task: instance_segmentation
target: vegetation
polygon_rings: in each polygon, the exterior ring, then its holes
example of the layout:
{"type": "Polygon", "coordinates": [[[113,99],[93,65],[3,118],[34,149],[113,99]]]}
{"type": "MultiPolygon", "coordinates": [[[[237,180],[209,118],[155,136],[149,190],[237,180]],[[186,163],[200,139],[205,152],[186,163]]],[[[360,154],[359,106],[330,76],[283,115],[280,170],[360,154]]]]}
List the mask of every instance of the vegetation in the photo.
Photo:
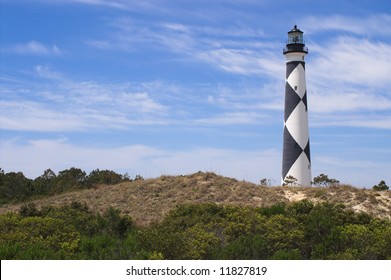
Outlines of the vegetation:
{"type": "MultiPolygon", "coordinates": [[[[162,176],[158,178],[145,180],[140,175],[132,180],[126,175],[121,175],[109,170],[95,170],[88,174],[79,168],[71,168],[55,174],[50,168],[34,180],[28,179],[20,172],[6,173],[0,169],[0,200],[3,204],[0,210],[0,259],[7,259],[391,259],[391,196],[389,191],[380,192],[355,188],[330,182],[327,175],[319,176],[319,185],[328,188],[288,187],[267,187],[220,176],[210,172],[200,172],[184,176],[162,176]],[[11,204],[20,201],[24,203],[11,204]]],[[[385,190],[386,183],[380,182],[377,186],[385,190]]]]}
{"type": "Polygon", "coordinates": [[[386,184],[384,180],[380,181],[378,185],[374,185],[373,188],[373,190],[380,191],[384,191],[389,189],[389,188],[386,184]]]}
{"type": "MultiPolygon", "coordinates": [[[[3,203],[0,207],[0,213],[12,211],[16,213],[23,203],[34,202],[39,208],[50,205],[68,204],[73,201],[78,201],[87,204],[93,213],[102,213],[111,206],[117,208],[124,214],[130,215],[136,224],[145,226],[155,221],[160,222],[166,213],[181,204],[217,203],[224,205],[236,205],[256,207],[270,206],[279,203],[289,203],[306,198],[315,203],[321,202],[344,203],[349,210],[362,211],[383,219],[391,219],[391,191],[378,192],[373,190],[357,188],[342,184],[335,184],[325,188],[313,187],[269,187],[225,177],[209,172],[197,172],[193,174],[178,176],[163,175],[157,178],[145,179],[140,176],[136,176],[131,179],[125,173],[119,183],[110,185],[103,183],[87,184],[85,179],[78,187],[68,186],[61,192],[50,192],[37,194],[37,187],[34,191],[35,195],[29,196],[22,200],[12,196],[6,198],[1,194],[0,199],[3,203]]],[[[16,173],[8,173],[0,175],[0,179],[10,178],[8,191],[12,190],[15,195],[20,194],[24,187],[32,182],[37,185],[45,186],[45,182],[50,184],[47,189],[54,189],[59,176],[49,170],[40,178],[33,180],[25,178],[25,184],[17,184],[18,176],[8,176],[16,173]],[[12,187],[13,186],[21,186],[19,190],[12,187]],[[39,184],[34,182],[41,180],[39,184]]],[[[0,185],[0,189],[4,189],[4,185],[0,185]]]]}
{"type": "Polygon", "coordinates": [[[293,186],[297,185],[297,178],[293,177],[295,176],[289,175],[286,177],[285,178],[283,182],[283,186],[293,186]]]}
{"type": "Polygon", "coordinates": [[[79,203],[58,207],[48,206],[38,209],[32,204],[23,205],[18,213],[9,213],[0,215],[0,259],[7,259],[391,259],[391,222],[374,218],[366,214],[359,214],[346,210],[344,205],[327,203],[314,204],[306,199],[289,205],[280,203],[269,207],[258,208],[235,206],[223,206],[211,203],[192,205],[182,205],[169,212],[161,222],[145,227],[136,226],[129,216],[121,215],[118,209],[109,208],[102,214],[93,214],[86,205],[79,203]]]}
{"type": "MultiPolygon", "coordinates": [[[[45,170],[43,174],[35,179],[34,180],[26,178],[22,172],[12,172],[6,173],[0,167],[0,205],[11,202],[25,201],[34,197],[52,195],[72,190],[90,188],[100,184],[112,185],[121,182],[131,180],[125,175],[121,175],[109,170],[94,170],[88,175],[81,169],[72,167],[72,168],[60,171],[57,175],[50,169],[45,170]]],[[[134,180],[139,180],[143,178],[138,174],[134,180]]]]}
{"type": "Polygon", "coordinates": [[[319,175],[315,177],[314,176],[313,183],[316,186],[324,187],[328,187],[332,185],[335,185],[339,183],[339,180],[333,179],[328,177],[328,175],[326,175],[322,173],[322,174],[319,175]]]}

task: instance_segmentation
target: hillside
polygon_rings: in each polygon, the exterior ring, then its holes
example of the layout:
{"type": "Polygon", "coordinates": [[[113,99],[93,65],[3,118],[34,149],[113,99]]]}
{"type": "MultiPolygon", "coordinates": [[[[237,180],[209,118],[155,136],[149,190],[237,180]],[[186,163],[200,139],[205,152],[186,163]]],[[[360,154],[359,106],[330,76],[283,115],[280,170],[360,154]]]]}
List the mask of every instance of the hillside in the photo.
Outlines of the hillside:
{"type": "MultiPolygon", "coordinates": [[[[391,191],[378,192],[371,190],[360,189],[344,185],[334,186],[326,188],[314,187],[310,188],[298,187],[268,187],[221,176],[211,173],[198,172],[194,174],[183,176],[162,176],[158,178],[125,182],[115,185],[100,185],[94,188],[75,191],[38,199],[32,201],[39,208],[46,205],[61,205],[75,201],[86,203],[91,210],[102,213],[110,206],[121,210],[121,213],[130,215],[137,224],[145,226],[154,221],[159,221],[172,209],[177,205],[184,204],[210,202],[214,203],[257,207],[268,206],[278,203],[288,203],[304,199],[308,199],[314,202],[321,202],[344,203],[348,208],[358,212],[363,211],[380,218],[391,220],[391,191]]],[[[0,213],[18,210],[23,203],[17,204],[7,204],[0,207],[0,213]]]]}

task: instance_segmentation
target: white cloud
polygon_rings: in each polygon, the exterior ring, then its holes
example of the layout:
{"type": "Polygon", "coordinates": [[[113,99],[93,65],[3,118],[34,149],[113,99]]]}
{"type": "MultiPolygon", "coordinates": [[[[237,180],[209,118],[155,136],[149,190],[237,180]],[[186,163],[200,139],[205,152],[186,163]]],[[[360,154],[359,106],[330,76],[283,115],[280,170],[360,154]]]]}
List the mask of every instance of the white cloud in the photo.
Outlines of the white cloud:
{"type": "Polygon", "coordinates": [[[146,47],[151,50],[155,50],[185,54],[192,51],[195,43],[194,38],[188,27],[182,24],[176,23],[159,22],[154,24],[139,21],[129,17],[121,17],[111,22],[110,25],[114,29],[112,33],[108,34],[106,39],[94,39],[87,41],[99,48],[111,46],[109,48],[129,52],[134,52],[139,50],[141,45],[144,51],[146,47]]]}
{"type": "Polygon", "coordinates": [[[130,5],[129,1],[123,0],[37,0],[42,2],[46,2],[50,4],[78,4],[82,4],[98,6],[102,6],[120,9],[127,9],[130,5]]]}
{"type": "Polygon", "coordinates": [[[157,99],[159,91],[156,85],[108,84],[102,84],[94,82],[77,82],[67,78],[63,75],[45,66],[36,66],[34,70],[44,82],[42,85],[29,84],[29,91],[27,95],[18,84],[8,88],[6,84],[2,93],[0,117],[0,128],[8,130],[23,131],[39,131],[43,132],[54,131],[82,131],[94,129],[128,129],[135,126],[156,125],[166,124],[169,116],[167,115],[169,107],[157,99]],[[7,95],[6,92],[13,92],[7,95]]]}
{"type": "Polygon", "coordinates": [[[391,56],[391,45],[383,42],[370,41],[366,39],[361,39],[350,37],[340,37],[328,42],[324,45],[311,45],[311,51],[315,52],[314,56],[311,60],[311,64],[308,72],[312,75],[314,79],[320,79],[329,83],[338,82],[351,83],[357,85],[361,85],[375,87],[381,87],[391,85],[391,80],[388,75],[391,71],[391,64],[387,62],[391,56]]]}
{"type": "Polygon", "coordinates": [[[391,35],[391,29],[386,27],[391,26],[391,14],[372,14],[365,17],[354,17],[342,15],[320,16],[311,16],[303,19],[302,25],[306,27],[305,28],[306,34],[313,34],[318,33],[322,31],[342,31],[349,32],[354,34],[361,35],[368,37],[379,35],[387,36],[391,35]]]}
{"type": "MultiPolygon", "coordinates": [[[[248,151],[229,149],[220,149],[208,147],[196,147],[184,150],[174,150],[164,149],[143,145],[132,145],[116,147],[101,147],[74,145],[64,138],[58,139],[41,139],[22,144],[14,140],[1,141],[0,146],[0,165],[6,172],[15,171],[23,171],[29,178],[34,178],[42,174],[45,169],[50,168],[57,172],[72,167],[78,167],[88,172],[94,169],[111,169],[120,173],[128,173],[132,176],[141,175],[148,178],[163,175],[176,175],[187,174],[199,171],[210,171],[227,176],[258,183],[261,178],[268,178],[274,180],[274,184],[279,185],[281,166],[281,153],[276,150],[254,150],[248,151]]],[[[389,171],[391,167],[389,163],[363,159],[356,155],[354,159],[339,157],[318,155],[313,158],[313,176],[324,173],[345,183],[368,188],[382,180],[391,181],[389,171]]]]}
{"type": "Polygon", "coordinates": [[[280,154],[275,150],[246,151],[201,147],[185,150],[165,150],[143,145],[136,145],[116,147],[104,147],[78,146],[68,143],[67,139],[62,138],[51,140],[45,139],[32,141],[25,144],[21,144],[14,141],[3,141],[0,145],[1,158],[0,165],[7,171],[23,171],[25,175],[34,178],[42,174],[45,169],[50,168],[57,172],[70,167],[78,167],[88,172],[96,168],[105,169],[112,169],[121,173],[127,172],[132,176],[139,174],[145,177],[155,177],[165,174],[174,175],[187,174],[199,171],[211,171],[228,176],[255,182],[259,182],[260,178],[267,177],[273,179],[279,178],[280,160],[280,154]]]}
{"type": "Polygon", "coordinates": [[[348,127],[374,128],[381,129],[391,129],[391,116],[387,114],[376,114],[364,112],[366,113],[357,114],[323,114],[315,115],[311,120],[310,125],[316,127],[328,126],[335,127],[341,126],[348,127]]]}
{"type": "Polygon", "coordinates": [[[267,115],[253,112],[229,112],[219,115],[208,118],[195,119],[194,123],[200,125],[216,126],[227,125],[237,125],[252,124],[256,124],[263,123],[261,122],[269,117],[267,115]]]}
{"type": "Polygon", "coordinates": [[[139,93],[135,92],[137,93],[124,93],[120,94],[118,100],[115,100],[119,107],[127,107],[140,112],[145,113],[162,113],[167,110],[167,107],[163,105],[158,103],[154,100],[151,97],[147,92],[143,92],[139,93]]]}
{"type": "Polygon", "coordinates": [[[126,2],[122,1],[104,0],[64,0],[67,1],[71,1],[86,4],[97,5],[102,6],[106,6],[116,8],[120,8],[122,9],[126,7],[126,2]]]}
{"type": "Polygon", "coordinates": [[[332,126],[363,127],[383,129],[390,129],[391,95],[390,87],[391,83],[389,76],[391,72],[391,65],[387,62],[391,56],[391,45],[384,42],[352,37],[341,36],[332,41],[326,41],[322,44],[311,45],[309,59],[306,66],[309,111],[314,126],[332,126]]]}
{"type": "Polygon", "coordinates": [[[30,54],[35,55],[59,55],[62,53],[61,52],[57,45],[54,44],[50,46],[47,46],[39,42],[33,40],[25,44],[18,44],[13,46],[6,49],[9,52],[14,52],[14,53],[30,55],[30,54]]]}
{"type": "Polygon", "coordinates": [[[94,48],[102,50],[109,50],[113,48],[112,43],[107,40],[100,40],[94,39],[96,40],[87,40],[85,43],[88,45],[92,46],[94,48]]]}
{"type": "Polygon", "coordinates": [[[310,93],[308,101],[309,107],[310,125],[317,127],[327,126],[332,127],[341,127],[339,126],[350,127],[372,128],[381,129],[391,129],[391,98],[368,92],[333,92],[329,90],[330,93],[325,92],[321,94],[315,93],[310,93]]]}
{"type": "Polygon", "coordinates": [[[338,179],[341,183],[350,184],[359,187],[373,188],[371,187],[384,179],[387,182],[391,181],[391,175],[389,171],[391,168],[391,164],[387,162],[381,162],[365,159],[352,159],[340,157],[328,156],[318,156],[313,159],[313,176],[316,176],[321,173],[327,174],[332,178],[338,179]]]}
{"type": "Polygon", "coordinates": [[[164,27],[170,30],[177,31],[175,32],[180,32],[189,33],[190,32],[188,27],[182,24],[176,23],[167,23],[163,24],[164,27]]]}
{"type": "Polygon", "coordinates": [[[66,78],[60,73],[56,71],[55,71],[48,66],[46,65],[36,65],[34,68],[34,73],[40,77],[41,78],[52,80],[56,80],[62,82],[64,82],[66,78]]]}
{"type": "Polygon", "coordinates": [[[315,93],[311,93],[310,100],[311,108],[311,112],[317,113],[350,112],[354,112],[361,111],[361,112],[372,111],[370,112],[376,111],[391,110],[391,99],[383,96],[376,95],[370,92],[345,92],[343,88],[338,92],[336,89],[335,91],[329,88],[330,92],[315,93]]]}
{"type": "Polygon", "coordinates": [[[187,25],[176,22],[158,22],[154,24],[148,23],[128,17],[122,17],[111,22],[110,25],[114,30],[111,34],[107,34],[105,39],[92,39],[85,41],[89,45],[99,49],[115,49],[128,52],[137,52],[141,46],[155,52],[163,51],[172,54],[185,60],[206,63],[223,71],[243,75],[266,75],[270,76],[283,75],[284,69],[283,60],[276,57],[275,53],[276,43],[263,40],[259,40],[264,36],[262,31],[247,27],[233,25],[226,28],[227,29],[210,27],[202,25],[187,25]]]}
{"type": "Polygon", "coordinates": [[[198,53],[198,58],[227,72],[244,75],[267,75],[274,78],[277,76],[283,77],[284,65],[272,55],[255,51],[243,49],[231,49],[219,48],[198,53]]]}
{"type": "MultiPolygon", "coordinates": [[[[83,131],[91,131],[95,129],[106,130],[117,129],[128,130],[137,126],[147,126],[166,125],[169,121],[160,114],[158,110],[167,108],[159,104],[145,96],[138,96],[136,93],[134,97],[135,102],[130,102],[126,108],[126,104],[121,104],[122,107],[110,106],[106,106],[103,104],[96,104],[92,107],[84,106],[78,106],[74,103],[72,104],[68,103],[63,105],[34,102],[28,101],[1,101],[0,104],[2,108],[0,115],[0,128],[5,130],[24,131],[50,132],[83,131]]],[[[128,99],[133,98],[129,94],[128,99]]]]}
{"type": "Polygon", "coordinates": [[[26,101],[1,101],[0,106],[2,109],[0,113],[0,128],[5,130],[26,131],[79,131],[85,129],[85,122],[81,121],[80,117],[74,114],[61,112],[53,108],[48,108],[36,102],[26,101]]]}

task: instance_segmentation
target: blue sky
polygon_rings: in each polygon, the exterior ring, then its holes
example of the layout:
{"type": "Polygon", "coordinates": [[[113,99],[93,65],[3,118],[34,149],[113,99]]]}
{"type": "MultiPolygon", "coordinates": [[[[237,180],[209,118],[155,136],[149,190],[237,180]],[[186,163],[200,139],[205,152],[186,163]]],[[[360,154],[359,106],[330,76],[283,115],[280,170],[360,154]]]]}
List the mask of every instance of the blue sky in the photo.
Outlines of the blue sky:
{"type": "Polygon", "coordinates": [[[391,183],[391,1],[342,1],[228,0],[189,1],[183,0],[145,0],[141,1],[107,0],[2,0],[0,8],[0,165],[6,172],[21,171],[30,178],[35,178],[48,168],[58,171],[75,166],[88,172],[97,168],[147,177],[186,174],[199,171],[210,171],[227,176],[257,182],[262,178],[272,179],[275,185],[280,183],[282,147],[285,58],[282,53],[289,30],[296,24],[302,30],[309,53],[306,59],[306,67],[312,166],[312,177],[324,173],[345,183],[368,188],[382,180],[391,183]]]}

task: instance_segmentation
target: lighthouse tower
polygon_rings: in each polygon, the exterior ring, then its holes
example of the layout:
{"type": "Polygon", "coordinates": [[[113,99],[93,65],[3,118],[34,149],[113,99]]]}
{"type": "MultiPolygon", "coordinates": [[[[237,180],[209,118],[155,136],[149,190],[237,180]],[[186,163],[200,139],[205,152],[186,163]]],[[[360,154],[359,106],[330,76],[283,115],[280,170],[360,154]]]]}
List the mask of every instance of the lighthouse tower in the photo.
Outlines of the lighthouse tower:
{"type": "Polygon", "coordinates": [[[311,186],[311,171],[310,148],[308,124],[308,110],[305,71],[305,63],[304,59],[306,54],[308,54],[308,50],[305,46],[303,38],[303,32],[295,25],[293,29],[288,32],[288,40],[283,52],[286,58],[286,72],[285,95],[284,122],[283,151],[282,174],[282,184],[286,184],[293,181],[291,179],[296,179],[295,184],[303,186],[311,186]]]}

